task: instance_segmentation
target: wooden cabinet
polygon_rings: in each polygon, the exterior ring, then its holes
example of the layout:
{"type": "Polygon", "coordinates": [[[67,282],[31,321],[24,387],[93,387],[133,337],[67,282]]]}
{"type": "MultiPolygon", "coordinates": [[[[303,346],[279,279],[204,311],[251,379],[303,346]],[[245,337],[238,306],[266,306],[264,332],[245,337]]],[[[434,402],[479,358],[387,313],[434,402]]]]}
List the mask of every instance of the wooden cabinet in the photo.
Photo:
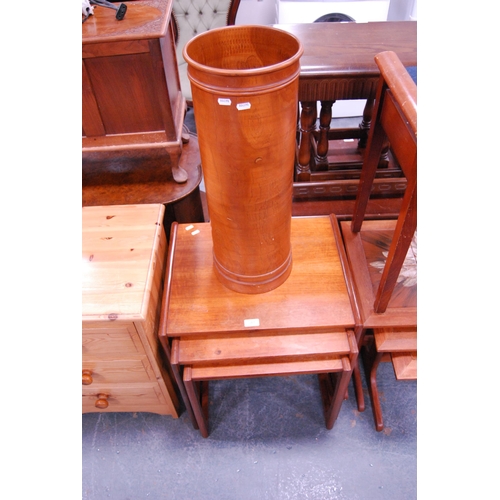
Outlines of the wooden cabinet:
{"type": "Polygon", "coordinates": [[[165,209],[161,204],[95,207],[83,207],[82,219],[82,412],[109,411],[142,411],[177,416],[178,401],[169,371],[158,342],[158,329],[167,243],[162,223],[165,209]]]}
{"type": "Polygon", "coordinates": [[[197,138],[182,131],[186,105],[180,86],[171,13],[173,0],[137,0],[127,3],[127,12],[122,22],[115,19],[116,10],[95,5],[94,12],[82,26],[82,205],[87,206],[161,203],[168,205],[166,215],[169,222],[176,220],[182,222],[204,221],[204,217],[199,187],[202,177],[197,138]]]}
{"type": "Polygon", "coordinates": [[[185,109],[185,101],[180,88],[171,19],[172,0],[139,0],[127,4],[128,8],[125,18],[117,22],[114,9],[96,7],[93,15],[82,26],[82,121],[83,135],[82,150],[84,163],[93,164],[103,161],[108,163],[119,158],[121,169],[130,168],[136,158],[156,159],[166,178],[186,182],[186,173],[179,166],[182,144],[181,134],[185,109]]]}

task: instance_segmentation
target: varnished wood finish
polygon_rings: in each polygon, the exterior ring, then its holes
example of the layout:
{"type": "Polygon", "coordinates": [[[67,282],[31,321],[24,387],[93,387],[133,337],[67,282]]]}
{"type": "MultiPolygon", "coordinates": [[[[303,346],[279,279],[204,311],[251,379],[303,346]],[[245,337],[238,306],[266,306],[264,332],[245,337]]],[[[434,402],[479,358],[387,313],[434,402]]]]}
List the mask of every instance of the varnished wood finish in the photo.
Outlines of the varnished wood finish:
{"type": "MultiPolygon", "coordinates": [[[[82,26],[82,42],[92,44],[98,44],[104,40],[108,42],[119,43],[123,46],[127,46],[128,41],[133,43],[129,46],[135,46],[138,40],[147,40],[164,36],[169,24],[172,5],[172,0],[135,0],[130,2],[124,2],[127,6],[127,13],[122,21],[117,22],[115,17],[116,13],[111,9],[98,6],[94,8],[94,13],[82,26]]],[[[99,50],[98,46],[94,46],[93,51],[99,50]]],[[[124,50],[120,49],[120,53],[124,50]]]]}
{"type": "MultiPolygon", "coordinates": [[[[405,66],[415,66],[417,62],[417,23],[410,21],[396,22],[344,23],[322,23],[274,25],[296,35],[304,46],[299,83],[299,100],[303,107],[299,123],[300,129],[299,148],[295,175],[294,201],[299,200],[303,211],[312,210],[319,200],[339,200],[355,198],[372,111],[378,79],[380,73],[373,56],[384,51],[394,51],[405,66]],[[341,129],[330,129],[328,124],[333,102],[346,99],[368,99],[360,127],[341,129]],[[355,139],[350,150],[346,150],[345,139],[355,139]],[[321,101],[321,109],[318,124],[316,106],[321,101]],[[314,182],[317,186],[307,186],[314,182]]],[[[399,169],[390,163],[387,168],[379,168],[378,176],[385,178],[384,190],[378,193],[383,198],[402,196],[398,186],[406,182],[399,169]]],[[[386,161],[382,156],[381,166],[386,161]]]]}
{"type": "Polygon", "coordinates": [[[173,223],[170,238],[165,273],[165,280],[161,306],[160,318],[158,336],[164,351],[166,357],[171,367],[173,376],[185,405],[188,414],[195,429],[199,428],[194,412],[189,402],[189,398],[184,384],[182,378],[182,373],[180,367],[176,364],[172,364],[172,354],[171,343],[167,335],[167,322],[169,315],[169,309],[173,272],[174,256],[176,252],[176,247],[178,230],[179,224],[173,223]]]}
{"type": "Polygon", "coordinates": [[[164,171],[158,168],[158,160],[169,163],[170,159],[165,153],[142,155],[136,152],[127,153],[119,158],[115,158],[111,155],[88,155],[87,160],[83,165],[82,176],[82,206],[122,205],[131,204],[151,204],[160,203],[166,205],[164,225],[168,235],[172,222],[203,222],[205,218],[199,186],[202,179],[202,172],[197,137],[191,134],[189,143],[184,145],[179,164],[188,174],[188,180],[181,184],[165,179],[164,171]]]}
{"type": "Polygon", "coordinates": [[[261,360],[267,357],[277,358],[281,361],[285,361],[290,356],[299,355],[303,356],[328,354],[331,352],[348,354],[350,351],[348,342],[343,331],[329,333],[281,335],[277,339],[275,335],[265,334],[251,337],[233,335],[228,338],[224,336],[206,339],[201,343],[196,339],[183,339],[182,345],[179,349],[174,362],[184,364],[201,364],[232,363],[236,360],[243,358],[250,360],[254,358],[261,360]],[[204,346],[200,350],[200,344],[204,346]]]}
{"type": "Polygon", "coordinates": [[[394,51],[404,66],[413,66],[417,64],[417,22],[405,21],[401,22],[337,23],[311,23],[275,25],[275,27],[282,29],[296,36],[302,43],[304,51],[300,64],[299,101],[319,101],[374,98],[380,74],[380,70],[374,60],[375,56],[384,51],[394,51]]]}
{"type": "Polygon", "coordinates": [[[377,350],[380,352],[403,352],[407,351],[409,352],[417,350],[417,338],[416,331],[412,329],[386,328],[376,329],[376,334],[374,338],[377,350]]]}
{"type": "Polygon", "coordinates": [[[82,385],[89,385],[93,383],[92,372],[91,370],[82,370],[82,385]]]}
{"type": "Polygon", "coordinates": [[[395,375],[398,380],[417,380],[417,351],[413,351],[411,352],[395,353],[391,353],[392,362],[394,369],[395,375]]]}
{"type": "Polygon", "coordinates": [[[376,294],[379,287],[382,275],[379,268],[371,265],[375,263],[386,264],[386,258],[384,253],[389,251],[397,223],[397,220],[377,220],[369,221],[365,220],[359,233],[351,232],[351,221],[342,221],[340,225],[357,290],[363,326],[369,328],[412,326],[416,326],[417,300],[417,293],[416,286],[406,287],[403,282],[396,283],[385,313],[377,313],[375,309],[376,294]]]}
{"type": "MultiPolygon", "coordinates": [[[[409,331],[416,331],[417,319],[417,286],[406,287],[403,281],[396,284],[385,313],[376,313],[374,309],[376,293],[381,279],[380,268],[371,265],[375,263],[385,264],[386,260],[384,253],[389,251],[397,220],[365,220],[360,232],[354,234],[350,229],[351,221],[344,221],[340,223],[349,260],[356,291],[358,305],[361,319],[356,330],[356,335],[360,344],[365,344],[365,336],[367,329],[374,329],[377,333],[379,329],[392,328],[402,328],[409,327],[409,331]]],[[[383,358],[368,357],[366,373],[374,372],[370,379],[370,392],[377,430],[383,429],[381,408],[376,387],[376,371],[379,363],[383,358]]],[[[365,407],[359,369],[356,365],[354,369],[354,379],[359,410],[363,411],[365,407]]],[[[409,266],[413,265],[416,273],[416,260],[412,263],[408,262],[409,266]]],[[[367,347],[374,347],[373,343],[367,343],[367,347]]],[[[385,361],[390,361],[391,357],[386,357],[385,361]]]]}
{"type": "Polygon", "coordinates": [[[138,0],[133,2],[127,2],[127,14],[122,21],[117,22],[112,9],[96,7],[94,13],[82,27],[82,55],[84,71],[83,130],[83,152],[102,151],[121,151],[133,149],[180,149],[180,135],[184,110],[184,102],[180,92],[175,63],[175,53],[169,26],[172,0],[138,0]],[[91,108],[95,112],[87,113],[91,108]]]}
{"type": "Polygon", "coordinates": [[[182,129],[186,106],[180,87],[171,21],[172,0],[137,0],[132,2],[126,2],[127,12],[123,20],[118,22],[112,9],[97,6],[82,28],[82,158],[84,177],[93,171],[95,182],[90,185],[99,187],[100,193],[86,192],[86,196],[97,197],[106,200],[97,204],[141,203],[139,194],[130,201],[121,202],[115,198],[125,197],[121,185],[129,183],[125,173],[135,172],[139,184],[148,183],[148,179],[140,177],[143,165],[147,169],[156,168],[166,190],[162,196],[171,204],[177,199],[189,197],[197,188],[196,163],[189,171],[180,163],[183,150],[182,129]],[[115,176],[120,171],[124,178],[111,187],[108,175],[101,170],[97,177],[96,163],[104,164],[115,176]],[[176,183],[183,184],[182,195],[176,187],[176,183]]]}
{"type": "MultiPolygon", "coordinates": [[[[369,387],[376,428],[379,432],[384,428],[376,378],[379,362],[392,361],[397,376],[402,379],[416,378],[416,329],[417,325],[416,278],[417,176],[417,111],[416,86],[403,65],[394,52],[384,52],[374,57],[381,73],[377,91],[373,122],[370,129],[357,198],[351,222],[341,222],[342,232],[356,290],[361,318],[356,335],[360,344],[365,346],[365,373],[369,374],[369,387]],[[380,156],[388,141],[408,181],[397,221],[367,221],[365,216],[380,156]],[[365,336],[368,329],[373,330],[373,337],[365,336]],[[410,247],[413,239],[415,247],[410,247]]],[[[359,367],[354,367],[354,375],[359,407],[364,407],[363,395],[360,390],[359,367]]]]}
{"type": "Polygon", "coordinates": [[[236,21],[236,18],[238,10],[240,3],[241,0],[231,0],[228,14],[227,19],[227,25],[234,25],[236,21]]]}
{"type": "MultiPolygon", "coordinates": [[[[194,380],[218,380],[234,378],[242,378],[283,375],[292,375],[316,373],[330,373],[342,371],[342,356],[331,355],[328,359],[320,360],[292,361],[280,362],[278,363],[271,361],[267,363],[263,362],[256,364],[234,365],[227,365],[191,366],[191,378],[194,380]]],[[[183,340],[180,345],[184,344],[183,340]]]]}
{"type": "Polygon", "coordinates": [[[356,232],[360,230],[376,173],[379,158],[385,142],[388,139],[407,180],[407,185],[395,233],[373,307],[377,313],[385,312],[417,226],[417,90],[414,82],[394,52],[385,52],[376,56],[375,60],[380,67],[382,75],[378,89],[373,128],[371,127],[367,145],[367,150],[363,166],[352,224],[352,231],[356,232]]]}
{"type": "Polygon", "coordinates": [[[214,334],[231,332],[262,331],[277,329],[283,332],[331,331],[332,325],[347,328],[353,326],[353,316],[330,222],[328,217],[292,219],[292,250],[294,261],[301,264],[294,265],[289,279],[282,286],[264,294],[249,295],[236,293],[219,283],[213,268],[211,230],[210,224],[178,225],[169,301],[170,305],[166,331],[171,337],[198,334],[214,334]],[[245,319],[259,319],[259,327],[244,328],[245,319]],[[317,279],[310,278],[317,275],[317,279]]]}
{"type": "Polygon", "coordinates": [[[381,328],[373,330],[373,340],[377,353],[390,353],[390,361],[392,361],[395,375],[398,380],[417,380],[417,332],[415,328],[381,328]]]}
{"type": "MultiPolygon", "coordinates": [[[[208,423],[208,384],[203,385],[199,382],[216,379],[239,378],[308,374],[317,374],[320,378],[320,386],[324,408],[326,428],[331,429],[336,419],[346,392],[352,370],[351,365],[351,359],[355,359],[357,355],[357,348],[353,332],[349,330],[346,335],[343,331],[344,355],[335,351],[334,343],[329,343],[329,356],[324,359],[324,355],[313,355],[311,359],[307,359],[301,352],[300,342],[292,339],[291,346],[286,346],[289,359],[282,362],[284,345],[280,336],[276,335],[271,337],[267,345],[259,347],[261,357],[253,359],[244,357],[233,361],[234,364],[205,364],[199,360],[198,352],[204,353],[205,343],[203,339],[198,339],[196,352],[190,351],[194,356],[185,358],[184,381],[191,405],[194,410],[199,428],[203,437],[208,437],[209,430],[208,423]]],[[[238,344],[243,351],[249,339],[239,338],[234,344],[238,344]]],[[[174,347],[182,351],[185,340],[181,340],[174,347]]],[[[225,342],[219,340],[220,351],[224,350],[225,342]]],[[[232,363],[222,355],[223,363],[232,363]]],[[[205,347],[210,351],[211,345],[205,347]]]]}
{"type": "Polygon", "coordinates": [[[188,75],[191,82],[210,221],[212,226],[213,258],[217,275],[223,284],[233,290],[243,293],[263,293],[279,286],[289,277],[292,265],[290,230],[293,173],[292,168],[295,155],[295,127],[299,66],[302,48],[298,40],[284,31],[262,26],[232,26],[208,31],[190,40],[184,48],[184,57],[188,64],[188,75]]]}
{"type": "Polygon", "coordinates": [[[183,379],[186,403],[200,432],[206,437],[208,433],[207,380],[259,376],[271,376],[298,373],[326,373],[321,379],[327,429],[331,428],[339,412],[354,365],[357,361],[357,344],[352,329],[355,323],[351,301],[354,297],[345,280],[335,234],[329,217],[295,218],[291,220],[291,236],[294,265],[287,281],[277,288],[262,294],[241,294],[225,287],[218,279],[213,269],[211,231],[210,224],[174,225],[167,267],[167,277],[159,335],[163,346],[183,379]]]}
{"type": "MultiPolygon", "coordinates": [[[[337,200],[333,199],[299,200],[294,200],[292,206],[292,216],[313,216],[335,214],[339,220],[350,220],[354,209],[355,199],[341,199],[337,200]]],[[[372,219],[391,218],[396,219],[399,213],[401,205],[401,198],[382,198],[370,200],[368,205],[366,215],[366,219],[372,219]]]]}
{"type": "Polygon", "coordinates": [[[83,207],[82,213],[82,378],[83,412],[102,411],[148,411],[177,417],[178,400],[157,338],[167,243],[162,223],[164,210],[163,204],[133,206],[83,207]]]}

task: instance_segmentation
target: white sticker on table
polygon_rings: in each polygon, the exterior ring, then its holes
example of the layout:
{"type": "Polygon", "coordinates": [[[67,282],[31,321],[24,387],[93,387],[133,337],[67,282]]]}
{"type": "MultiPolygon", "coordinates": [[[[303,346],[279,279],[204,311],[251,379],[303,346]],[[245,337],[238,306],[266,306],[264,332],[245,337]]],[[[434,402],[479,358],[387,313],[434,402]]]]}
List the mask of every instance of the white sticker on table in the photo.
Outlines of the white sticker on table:
{"type": "Polygon", "coordinates": [[[258,327],[260,324],[260,322],[258,318],[254,319],[245,319],[244,322],[244,326],[247,327],[258,327]]]}

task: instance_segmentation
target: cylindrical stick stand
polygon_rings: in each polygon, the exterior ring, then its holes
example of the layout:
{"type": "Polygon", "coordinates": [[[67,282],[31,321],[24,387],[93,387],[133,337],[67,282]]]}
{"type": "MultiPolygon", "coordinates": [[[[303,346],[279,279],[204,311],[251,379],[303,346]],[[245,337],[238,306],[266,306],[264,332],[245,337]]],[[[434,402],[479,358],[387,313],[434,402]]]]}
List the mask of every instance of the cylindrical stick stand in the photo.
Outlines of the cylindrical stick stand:
{"type": "Polygon", "coordinates": [[[303,49],[298,39],[282,30],[263,26],[232,26],[211,30],[195,37],[185,46],[184,57],[188,64],[188,75],[191,83],[194,109],[212,233],[214,265],[219,280],[230,289],[244,293],[263,293],[278,287],[288,278],[292,267],[290,232],[292,208],[292,190],[297,126],[299,61],[303,49]]]}

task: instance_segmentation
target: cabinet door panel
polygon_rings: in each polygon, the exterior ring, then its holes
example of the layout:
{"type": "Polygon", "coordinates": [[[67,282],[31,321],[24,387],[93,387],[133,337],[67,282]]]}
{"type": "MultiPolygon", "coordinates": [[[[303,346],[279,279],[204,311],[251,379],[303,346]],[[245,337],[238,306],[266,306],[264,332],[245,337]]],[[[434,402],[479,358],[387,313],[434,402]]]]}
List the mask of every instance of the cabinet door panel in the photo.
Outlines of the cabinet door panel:
{"type": "Polygon", "coordinates": [[[85,60],[85,65],[101,115],[106,134],[117,134],[164,130],[164,126],[156,90],[155,73],[153,63],[149,54],[127,54],[108,57],[98,57],[85,60]]]}

